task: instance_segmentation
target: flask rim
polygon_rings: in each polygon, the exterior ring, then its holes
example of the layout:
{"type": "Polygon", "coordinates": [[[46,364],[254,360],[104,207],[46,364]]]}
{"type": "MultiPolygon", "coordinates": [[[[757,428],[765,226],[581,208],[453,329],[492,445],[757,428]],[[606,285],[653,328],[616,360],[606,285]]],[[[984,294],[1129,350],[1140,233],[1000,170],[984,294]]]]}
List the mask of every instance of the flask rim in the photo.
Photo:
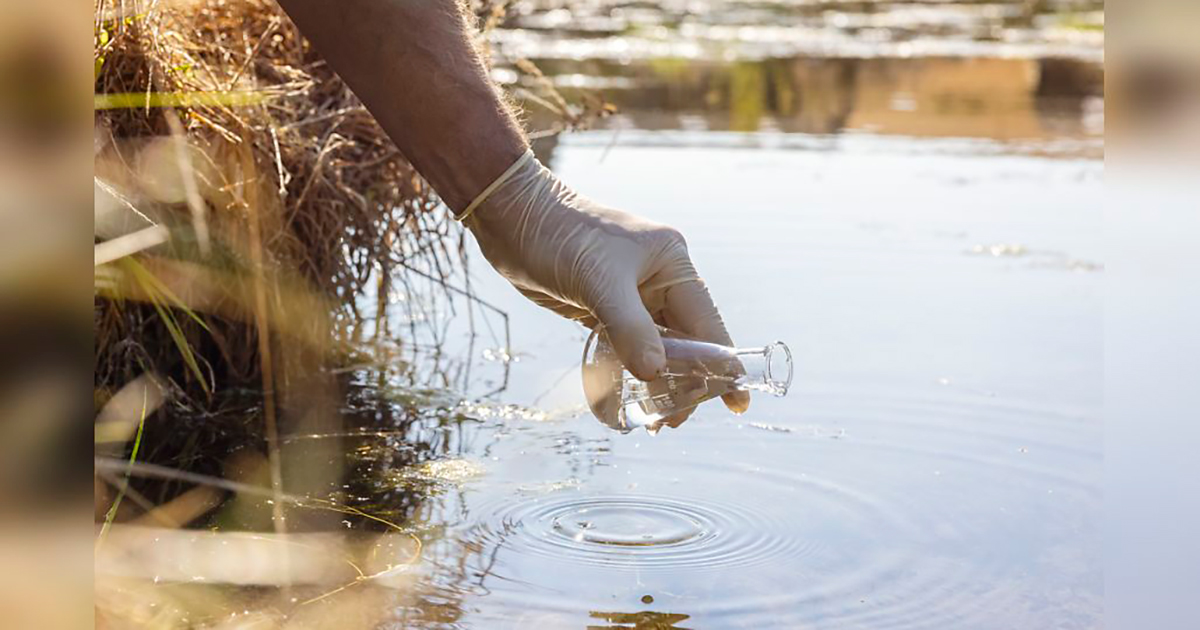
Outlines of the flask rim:
{"type": "Polygon", "coordinates": [[[793,378],[794,368],[793,357],[789,347],[783,341],[776,341],[763,347],[765,363],[765,375],[769,383],[777,388],[779,397],[785,395],[789,389],[793,378]],[[785,358],[786,375],[777,375],[772,368],[774,364],[773,355],[781,349],[785,358]]]}

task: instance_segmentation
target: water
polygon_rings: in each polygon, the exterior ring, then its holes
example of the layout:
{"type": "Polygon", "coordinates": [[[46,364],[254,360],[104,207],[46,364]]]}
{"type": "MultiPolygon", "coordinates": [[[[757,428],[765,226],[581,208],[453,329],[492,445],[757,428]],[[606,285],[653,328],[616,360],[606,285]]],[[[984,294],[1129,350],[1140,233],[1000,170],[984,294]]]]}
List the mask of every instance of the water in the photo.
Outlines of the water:
{"type": "Polygon", "coordinates": [[[845,1],[812,2],[803,0],[748,2],[737,0],[702,0],[634,5],[620,0],[537,0],[520,6],[493,39],[505,54],[535,58],[627,61],[648,58],[710,59],[715,58],[761,59],[791,56],[860,58],[947,57],[995,57],[1103,59],[1104,5],[1097,0],[1049,0],[1037,3],[949,1],[932,3],[910,0],[881,3],[845,1]]]}
{"type": "MultiPolygon", "coordinates": [[[[579,354],[589,332],[532,305],[488,269],[473,244],[469,288],[488,304],[468,304],[456,293],[396,286],[388,299],[365,298],[363,311],[386,304],[393,328],[362,334],[386,360],[382,369],[356,369],[342,412],[352,425],[345,434],[287,436],[312,451],[305,465],[344,452],[346,476],[328,495],[398,524],[422,542],[421,558],[400,586],[364,582],[323,598],[303,610],[363,610],[367,600],[382,626],[429,628],[603,628],[1070,629],[1102,626],[1101,504],[1103,102],[1097,42],[1014,4],[898,4],[887,10],[791,3],[717,3],[725,13],[597,2],[571,25],[536,16],[507,25],[498,48],[537,58],[556,84],[597,86],[622,109],[593,130],[540,141],[538,156],[584,195],[680,228],[736,343],[785,338],[800,360],[788,398],[756,395],[742,417],[707,403],[674,431],[617,433],[592,419],[581,383],[579,354]],[[886,26],[892,38],[876,47],[867,36],[886,26]],[[663,28],[631,29],[630,20],[663,28]]],[[[372,529],[378,523],[339,514],[328,528],[372,529]]]]}
{"type": "MultiPolygon", "coordinates": [[[[633,7],[603,0],[568,3],[570,9],[516,16],[496,36],[497,79],[552,100],[543,87],[546,82],[595,111],[597,95],[618,108],[596,125],[614,131],[622,143],[648,141],[643,133],[627,139],[623,132],[649,130],[834,134],[849,132],[925,137],[1036,141],[1074,145],[1074,151],[1101,158],[1098,140],[1104,133],[1103,3],[1086,0],[1052,0],[1048,2],[892,2],[888,3],[695,1],[633,7]],[[525,79],[512,69],[513,59],[534,59],[549,79],[525,79]]],[[[554,116],[536,104],[526,112],[534,131],[555,129],[554,116]]]]}
{"type": "MultiPolygon", "coordinates": [[[[855,135],[826,138],[645,131],[654,141],[612,145],[607,131],[567,136],[552,149],[553,167],[583,193],[680,227],[735,339],[786,338],[801,360],[788,398],[755,395],[748,414],[736,417],[717,404],[701,405],[685,425],[656,435],[614,432],[591,419],[580,384],[579,353],[588,332],[528,303],[485,268],[473,271],[473,288],[510,314],[512,356],[506,361],[477,345],[467,387],[479,398],[436,420],[416,418],[405,442],[363,438],[375,455],[361,470],[412,469],[412,440],[437,445],[423,457],[470,468],[472,475],[422,481],[404,514],[425,542],[422,577],[387,617],[410,627],[953,628],[1094,628],[1101,624],[1101,287],[1105,271],[1099,237],[1102,163],[1067,146],[1030,152],[1028,144],[855,135]]],[[[466,347],[461,328],[445,337],[466,347]]]]}

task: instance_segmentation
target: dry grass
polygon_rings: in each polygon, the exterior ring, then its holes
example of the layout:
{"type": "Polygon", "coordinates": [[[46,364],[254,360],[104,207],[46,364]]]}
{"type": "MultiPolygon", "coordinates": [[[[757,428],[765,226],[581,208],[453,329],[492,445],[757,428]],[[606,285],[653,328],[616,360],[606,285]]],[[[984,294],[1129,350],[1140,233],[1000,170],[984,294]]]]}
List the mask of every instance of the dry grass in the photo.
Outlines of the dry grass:
{"type": "Polygon", "coordinates": [[[274,3],[264,0],[138,3],[103,0],[96,9],[96,106],[96,125],[97,237],[108,245],[124,236],[136,252],[152,226],[167,227],[165,243],[144,242],[137,263],[160,282],[164,291],[146,291],[146,283],[130,275],[127,263],[102,265],[96,313],[97,385],[112,388],[154,365],[190,394],[208,390],[217,382],[246,382],[259,378],[264,364],[255,337],[260,329],[302,340],[330,338],[331,329],[360,317],[353,299],[370,283],[416,263],[441,281],[447,279],[461,259],[455,242],[460,230],[438,207],[438,200],[358,101],[318,57],[274,3]],[[175,327],[158,307],[164,300],[176,309],[185,305],[202,312],[199,318],[179,317],[175,327]],[[181,342],[196,350],[188,359],[181,342]]]}
{"type": "MultiPolygon", "coordinates": [[[[464,284],[463,233],[368,113],[271,0],[98,0],[95,16],[95,295],[94,308],[96,431],[96,627],[331,627],[372,627],[413,581],[408,567],[420,562],[421,543],[401,525],[347,506],[327,493],[348,466],[337,439],[293,449],[280,435],[342,435],[338,368],[364,365],[362,330],[389,331],[377,321],[390,294],[441,294],[478,303],[464,284]],[[187,530],[215,513],[242,513],[254,534],[187,530]],[[258,404],[223,414],[224,392],[246,387],[258,404]],[[375,531],[345,531],[341,521],[349,515],[375,531]],[[360,297],[373,291],[380,301],[360,309],[360,297]]],[[[589,112],[552,95],[563,129],[582,125],[589,112]]],[[[504,18],[504,1],[475,7],[486,29],[504,18]]],[[[365,358],[366,364],[395,362],[386,352],[365,358]]]]}

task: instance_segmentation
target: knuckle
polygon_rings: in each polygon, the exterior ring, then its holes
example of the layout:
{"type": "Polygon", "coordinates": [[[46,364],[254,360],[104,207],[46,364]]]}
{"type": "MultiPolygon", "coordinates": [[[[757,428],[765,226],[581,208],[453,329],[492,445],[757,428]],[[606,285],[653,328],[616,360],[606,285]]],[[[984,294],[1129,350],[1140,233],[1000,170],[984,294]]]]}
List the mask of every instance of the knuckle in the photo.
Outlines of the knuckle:
{"type": "Polygon", "coordinates": [[[671,226],[662,226],[656,229],[657,236],[665,242],[673,246],[677,246],[686,250],[687,246],[686,238],[681,231],[671,226]]]}

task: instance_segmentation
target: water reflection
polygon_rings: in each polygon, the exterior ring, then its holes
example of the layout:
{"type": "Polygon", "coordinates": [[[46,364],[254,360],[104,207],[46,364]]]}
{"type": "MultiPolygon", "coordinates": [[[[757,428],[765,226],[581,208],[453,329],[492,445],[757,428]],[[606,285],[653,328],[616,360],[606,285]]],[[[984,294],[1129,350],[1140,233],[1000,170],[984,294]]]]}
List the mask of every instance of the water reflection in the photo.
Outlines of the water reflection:
{"type": "MultiPolygon", "coordinates": [[[[549,75],[569,79],[560,83],[560,91],[571,94],[579,76],[607,79],[599,93],[618,107],[618,115],[604,122],[609,129],[766,132],[833,134],[853,131],[905,136],[986,138],[1002,141],[1095,137],[1103,133],[1103,69],[1098,63],[1066,58],[983,58],[961,57],[874,58],[795,57],[731,62],[672,59],[650,59],[623,63],[601,60],[540,60],[538,65],[549,75]]],[[[535,123],[543,119],[534,107],[535,123]]]]}
{"type": "Polygon", "coordinates": [[[685,614],[666,613],[650,611],[642,611],[634,613],[604,612],[592,611],[588,613],[591,618],[604,621],[606,625],[587,625],[588,630],[689,630],[677,624],[690,618],[690,616],[685,614]]]}
{"type": "Polygon", "coordinates": [[[1104,33],[1103,3],[1097,0],[997,0],[987,3],[946,1],[934,3],[904,0],[891,2],[829,1],[787,1],[693,0],[688,2],[639,4],[615,0],[539,0],[519,4],[493,39],[503,53],[511,57],[634,60],[657,56],[702,59],[757,59],[798,55],[830,57],[913,57],[917,56],[1034,57],[1062,56],[1096,61],[1103,57],[1104,33]]]}

